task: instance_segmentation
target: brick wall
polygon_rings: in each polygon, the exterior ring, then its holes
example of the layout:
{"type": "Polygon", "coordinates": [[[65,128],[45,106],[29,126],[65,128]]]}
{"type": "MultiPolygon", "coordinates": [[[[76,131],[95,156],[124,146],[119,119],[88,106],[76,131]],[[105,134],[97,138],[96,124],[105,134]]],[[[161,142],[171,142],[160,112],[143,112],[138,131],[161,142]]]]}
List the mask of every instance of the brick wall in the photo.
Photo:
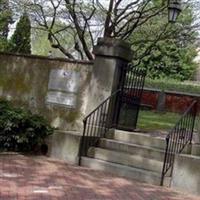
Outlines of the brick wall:
{"type": "MultiPolygon", "coordinates": [[[[173,112],[180,112],[178,113],[184,112],[187,108],[192,102],[194,100],[200,100],[200,95],[187,93],[176,92],[168,91],[164,91],[165,99],[164,106],[166,111],[173,112]]],[[[162,91],[161,90],[153,89],[149,89],[145,88],[143,92],[142,99],[142,103],[144,104],[151,105],[154,110],[156,110],[159,103],[159,93],[160,95],[162,91]]]]}

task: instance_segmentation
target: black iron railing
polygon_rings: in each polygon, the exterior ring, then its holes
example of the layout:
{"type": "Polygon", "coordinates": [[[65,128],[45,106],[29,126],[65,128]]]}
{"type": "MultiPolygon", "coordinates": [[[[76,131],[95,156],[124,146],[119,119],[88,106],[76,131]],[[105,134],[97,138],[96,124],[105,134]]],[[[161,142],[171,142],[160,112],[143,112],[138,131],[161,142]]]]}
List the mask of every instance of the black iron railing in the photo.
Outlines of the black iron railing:
{"type": "Polygon", "coordinates": [[[161,185],[163,185],[165,176],[169,172],[170,176],[171,176],[173,168],[174,160],[176,154],[180,154],[186,146],[187,144],[191,144],[193,136],[193,133],[196,115],[197,109],[197,101],[194,101],[184,113],[180,120],[179,120],[175,126],[166,137],[166,147],[164,159],[162,174],[161,179],[161,185]]]}
{"type": "Polygon", "coordinates": [[[81,158],[82,156],[86,156],[87,154],[88,149],[92,146],[94,147],[98,145],[100,138],[103,138],[110,128],[114,126],[114,122],[115,114],[114,109],[116,109],[117,100],[120,96],[121,90],[118,90],[115,92],[109,97],[105,100],[83,120],[84,127],[83,134],[79,151],[79,166],[81,163],[81,158]]]}

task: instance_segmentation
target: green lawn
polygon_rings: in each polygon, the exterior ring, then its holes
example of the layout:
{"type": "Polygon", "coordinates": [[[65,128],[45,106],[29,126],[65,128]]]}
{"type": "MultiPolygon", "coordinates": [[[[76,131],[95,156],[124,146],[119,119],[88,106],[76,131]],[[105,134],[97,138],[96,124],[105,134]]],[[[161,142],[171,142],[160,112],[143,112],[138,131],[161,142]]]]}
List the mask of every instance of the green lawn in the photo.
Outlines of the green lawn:
{"type": "Polygon", "coordinates": [[[179,114],[175,113],[168,113],[170,112],[164,113],[160,113],[152,111],[145,111],[141,110],[139,114],[138,122],[137,127],[138,128],[145,131],[149,131],[160,130],[165,131],[169,130],[174,127],[174,126],[178,120],[179,120],[181,116],[179,114]]]}

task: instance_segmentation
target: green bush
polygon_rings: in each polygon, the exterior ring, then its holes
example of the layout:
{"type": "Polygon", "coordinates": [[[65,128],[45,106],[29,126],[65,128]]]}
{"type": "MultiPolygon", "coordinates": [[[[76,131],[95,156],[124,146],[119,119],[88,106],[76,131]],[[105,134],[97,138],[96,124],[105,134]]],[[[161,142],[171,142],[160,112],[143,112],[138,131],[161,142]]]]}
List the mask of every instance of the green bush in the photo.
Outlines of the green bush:
{"type": "Polygon", "coordinates": [[[162,90],[166,91],[166,90],[170,91],[181,92],[197,94],[200,94],[200,85],[196,85],[189,82],[181,82],[176,80],[170,79],[156,79],[154,80],[146,78],[145,83],[145,87],[148,88],[153,88],[162,90]]]}
{"type": "Polygon", "coordinates": [[[21,108],[16,108],[12,106],[9,102],[0,100],[0,149],[7,151],[13,151],[28,152],[33,151],[43,143],[45,138],[49,135],[53,133],[53,129],[43,117],[39,115],[33,114],[31,112],[21,108]]]}

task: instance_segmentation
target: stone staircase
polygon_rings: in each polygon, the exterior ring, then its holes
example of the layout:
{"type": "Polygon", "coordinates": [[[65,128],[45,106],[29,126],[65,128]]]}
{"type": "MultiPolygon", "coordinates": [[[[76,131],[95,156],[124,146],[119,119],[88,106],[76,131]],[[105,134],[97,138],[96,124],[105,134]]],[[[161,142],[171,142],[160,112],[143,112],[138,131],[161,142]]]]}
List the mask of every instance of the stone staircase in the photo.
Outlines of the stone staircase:
{"type": "MultiPolygon", "coordinates": [[[[98,147],[92,147],[88,150],[87,157],[82,157],[81,165],[87,167],[94,169],[101,170],[116,174],[125,177],[131,178],[138,181],[159,185],[161,180],[161,175],[165,151],[165,138],[155,136],[154,137],[145,133],[130,132],[118,130],[109,130],[111,131],[107,134],[107,138],[102,138],[99,143],[98,147]]],[[[170,177],[166,177],[164,182],[167,187],[170,183],[170,177]]]]}

